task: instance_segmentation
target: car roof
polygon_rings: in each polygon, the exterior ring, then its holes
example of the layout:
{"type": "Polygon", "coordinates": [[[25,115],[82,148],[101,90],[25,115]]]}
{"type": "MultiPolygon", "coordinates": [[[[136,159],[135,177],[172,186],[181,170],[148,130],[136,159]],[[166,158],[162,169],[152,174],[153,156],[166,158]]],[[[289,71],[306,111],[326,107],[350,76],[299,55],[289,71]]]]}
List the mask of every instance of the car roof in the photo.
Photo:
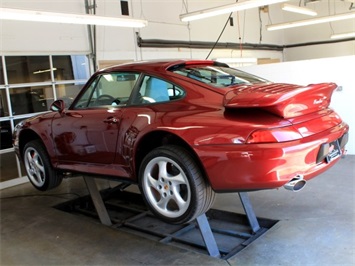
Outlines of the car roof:
{"type": "Polygon", "coordinates": [[[183,60],[185,59],[175,60],[159,60],[143,61],[139,61],[131,62],[113,66],[101,70],[98,72],[105,72],[120,71],[124,70],[129,71],[137,70],[140,71],[149,70],[153,70],[158,72],[162,71],[162,72],[183,66],[190,65],[216,65],[228,67],[226,64],[219,62],[211,60],[193,60],[189,59],[183,60]]]}

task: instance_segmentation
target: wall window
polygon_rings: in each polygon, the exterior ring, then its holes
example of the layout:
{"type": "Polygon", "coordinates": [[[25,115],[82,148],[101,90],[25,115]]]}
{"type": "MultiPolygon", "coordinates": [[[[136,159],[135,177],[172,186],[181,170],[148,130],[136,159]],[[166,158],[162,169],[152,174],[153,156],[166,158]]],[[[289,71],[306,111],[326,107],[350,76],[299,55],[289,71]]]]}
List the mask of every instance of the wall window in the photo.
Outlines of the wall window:
{"type": "Polygon", "coordinates": [[[4,89],[0,89],[0,118],[3,117],[9,116],[9,111],[7,102],[6,97],[6,90],[4,89]]]}
{"type": "Polygon", "coordinates": [[[5,56],[6,64],[6,70],[9,84],[24,83],[36,82],[51,81],[49,56],[5,56]]]}
{"type": "Polygon", "coordinates": [[[77,82],[79,83],[58,84],[58,86],[56,86],[56,91],[57,99],[60,99],[64,101],[66,107],[69,107],[72,102],[77,95],[85,84],[85,82],[77,82]]]}
{"type": "Polygon", "coordinates": [[[7,149],[12,148],[12,131],[10,121],[1,121],[0,124],[0,129],[1,133],[0,140],[0,148],[3,149],[7,149]]]}
{"type": "Polygon", "coordinates": [[[59,80],[75,80],[88,79],[89,65],[88,58],[85,56],[71,55],[73,56],[53,56],[54,79],[58,81],[59,80]]]}
{"type": "Polygon", "coordinates": [[[17,165],[16,160],[17,160],[16,156],[14,152],[9,153],[1,154],[0,159],[0,169],[1,173],[0,178],[0,182],[2,182],[10,180],[18,177],[17,165]]]}
{"type": "Polygon", "coordinates": [[[39,113],[48,111],[52,102],[57,99],[64,99],[69,104],[90,77],[89,62],[87,55],[65,55],[27,56],[23,56],[0,56],[0,127],[1,131],[0,160],[0,182],[2,182],[17,178],[25,173],[18,162],[12,147],[12,133],[14,125],[26,118],[27,118],[39,113]]]}
{"type": "Polygon", "coordinates": [[[70,56],[53,56],[53,61],[54,79],[57,80],[72,80],[74,79],[73,68],[70,56]]]}
{"type": "Polygon", "coordinates": [[[19,88],[9,89],[10,93],[10,100],[12,108],[12,114],[15,115],[48,111],[49,107],[54,100],[53,90],[51,84],[46,86],[42,86],[24,87],[19,88]]]}
{"type": "Polygon", "coordinates": [[[0,86],[4,84],[5,84],[3,72],[4,68],[3,67],[2,61],[0,59],[0,86]]]}

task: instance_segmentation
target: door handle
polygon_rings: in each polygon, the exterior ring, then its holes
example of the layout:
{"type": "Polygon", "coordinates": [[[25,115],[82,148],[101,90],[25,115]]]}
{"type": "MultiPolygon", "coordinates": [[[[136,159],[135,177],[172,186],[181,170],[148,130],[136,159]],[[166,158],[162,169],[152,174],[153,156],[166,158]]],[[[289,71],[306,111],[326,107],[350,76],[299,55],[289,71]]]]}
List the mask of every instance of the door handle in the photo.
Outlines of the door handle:
{"type": "Polygon", "coordinates": [[[114,124],[118,123],[119,120],[115,117],[109,117],[102,122],[110,124],[114,124]]]}
{"type": "Polygon", "coordinates": [[[66,112],[65,115],[70,116],[76,118],[81,118],[84,116],[80,114],[81,113],[73,112],[66,112]]]}

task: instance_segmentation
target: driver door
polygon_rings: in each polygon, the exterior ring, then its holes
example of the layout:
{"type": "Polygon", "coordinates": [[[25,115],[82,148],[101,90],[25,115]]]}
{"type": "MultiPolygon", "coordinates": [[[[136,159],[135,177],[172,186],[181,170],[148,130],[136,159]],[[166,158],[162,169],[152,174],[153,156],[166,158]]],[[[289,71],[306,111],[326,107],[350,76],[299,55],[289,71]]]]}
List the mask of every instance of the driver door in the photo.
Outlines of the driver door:
{"type": "Polygon", "coordinates": [[[110,73],[97,76],[76,99],[70,109],[65,112],[64,115],[57,114],[52,123],[52,128],[54,143],[59,164],[63,167],[80,171],[89,172],[97,172],[111,174],[104,171],[110,171],[108,165],[113,164],[116,156],[116,147],[121,121],[122,114],[124,110],[125,104],[128,100],[139,76],[137,73],[110,73]],[[107,165],[104,167],[99,165],[107,165]]]}

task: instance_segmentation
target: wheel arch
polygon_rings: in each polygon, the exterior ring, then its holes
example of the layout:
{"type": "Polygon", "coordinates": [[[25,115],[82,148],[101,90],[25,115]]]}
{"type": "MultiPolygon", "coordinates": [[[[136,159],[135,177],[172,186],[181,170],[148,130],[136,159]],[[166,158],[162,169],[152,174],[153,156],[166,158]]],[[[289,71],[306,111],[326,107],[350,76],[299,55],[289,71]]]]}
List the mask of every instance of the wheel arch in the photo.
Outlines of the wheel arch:
{"type": "Polygon", "coordinates": [[[182,147],[192,156],[194,160],[198,165],[203,174],[204,180],[210,184],[210,181],[201,161],[196,153],[193,149],[185,140],[173,133],[164,131],[155,131],[148,133],[140,139],[136,147],[135,152],[135,163],[134,168],[135,174],[138,182],[139,169],[142,162],[144,158],[149,152],[155,148],[166,145],[174,145],[182,147]]]}
{"type": "Polygon", "coordinates": [[[52,160],[54,155],[53,155],[54,147],[52,147],[51,143],[48,143],[48,138],[46,144],[45,140],[41,137],[42,136],[32,129],[28,128],[24,128],[26,129],[22,129],[19,135],[19,147],[18,152],[21,159],[23,160],[23,155],[24,149],[27,143],[34,140],[39,140],[45,148],[46,151],[49,157],[50,161],[53,167],[54,164],[52,160]],[[50,148],[53,148],[51,152],[50,148]]]}
{"type": "Polygon", "coordinates": [[[43,144],[43,142],[38,134],[34,131],[30,129],[26,129],[22,130],[19,136],[19,153],[22,159],[24,148],[27,143],[34,140],[41,140],[43,144]]]}

